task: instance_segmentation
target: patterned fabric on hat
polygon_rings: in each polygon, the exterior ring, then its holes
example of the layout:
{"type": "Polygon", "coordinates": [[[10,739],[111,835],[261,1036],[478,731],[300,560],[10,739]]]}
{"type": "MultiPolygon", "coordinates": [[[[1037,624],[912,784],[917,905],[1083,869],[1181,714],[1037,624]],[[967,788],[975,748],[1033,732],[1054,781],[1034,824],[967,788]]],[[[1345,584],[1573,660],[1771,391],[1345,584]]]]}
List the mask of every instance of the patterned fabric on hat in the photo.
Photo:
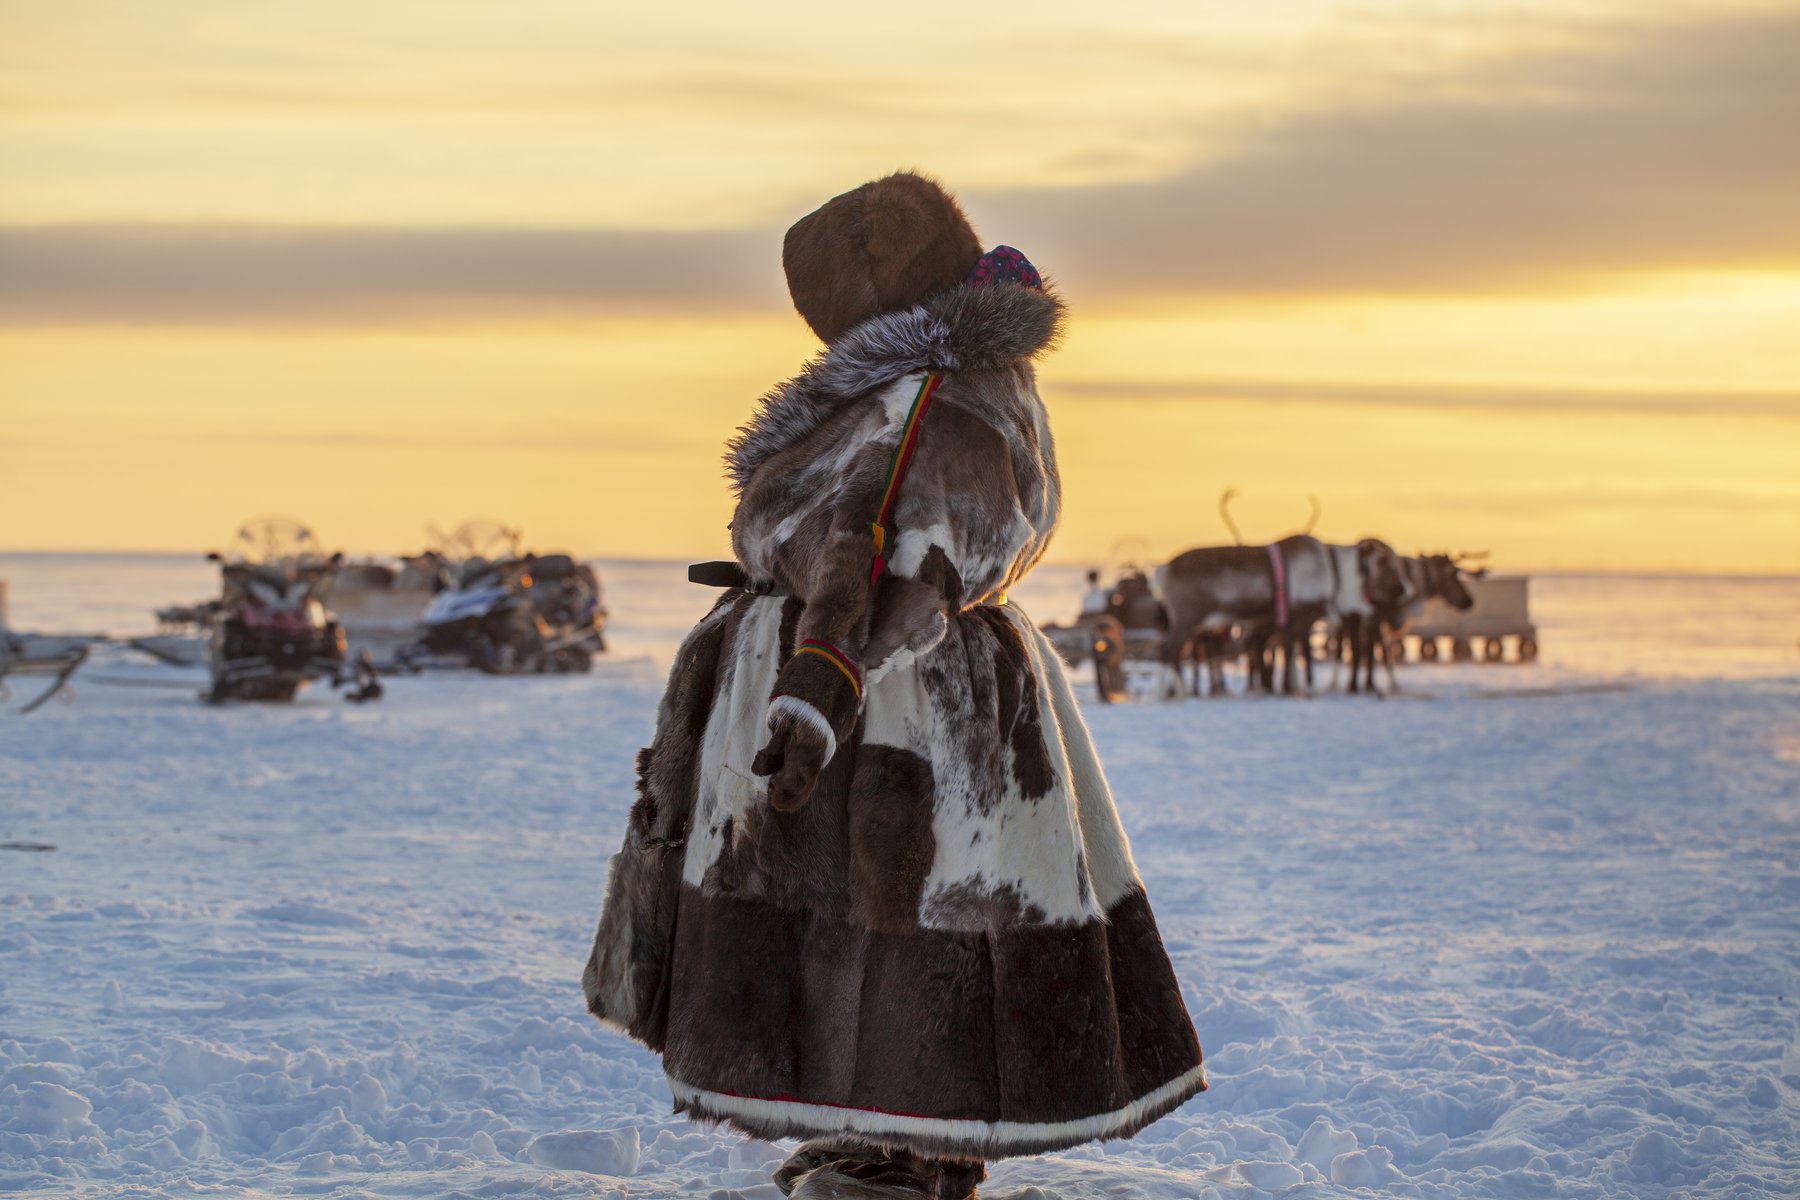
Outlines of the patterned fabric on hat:
{"type": "Polygon", "coordinates": [[[976,264],[964,281],[964,287],[982,287],[1000,283],[1014,283],[1041,290],[1044,284],[1040,273],[1020,251],[1009,246],[1001,245],[988,252],[976,264]]]}

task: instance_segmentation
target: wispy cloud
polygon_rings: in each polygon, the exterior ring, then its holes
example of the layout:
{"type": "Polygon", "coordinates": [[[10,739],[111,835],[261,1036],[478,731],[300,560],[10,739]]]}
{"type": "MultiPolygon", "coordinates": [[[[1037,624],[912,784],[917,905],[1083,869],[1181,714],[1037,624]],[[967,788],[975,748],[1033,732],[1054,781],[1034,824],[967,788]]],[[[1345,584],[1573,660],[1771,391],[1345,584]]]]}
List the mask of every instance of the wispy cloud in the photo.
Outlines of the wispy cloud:
{"type": "Polygon", "coordinates": [[[1800,516],[1800,491],[1773,492],[1764,488],[1717,483],[1630,486],[1608,483],[1594,483],[1588,485],[1500,492],[1490,488],[1474,491],[1441,490],[1400,494],[1383,498],[1405,505],[1462,513],[1485,519],[1500,517],[1551,519],[1579,514],[1665,516],[1679,513],[1747,516],[1791,513],[1800,516]]]}
{"type": "Polygon", "coordinates": [[[1732,415],[1800,421],[1800,392],[1720,390],[1631,390],[1479,386],[1457,383],[1400,385],[1354,381],[1295,381],[1256,379],[1201,379],[1146,381],[1089,378],[1057,380],[1046,388],[1054,396],[1176,402],[1252,400],[1267,403],[1410,408],[1417,409],[1528,411],[1550,415],[1607,413],[1709,417],[1732,415]]]}
{"type": "Polygon", "coordinates": [[[611,429],[601,432],[582,427],[549,423],[541,432],[525,433],[483,430],[452,434],[423,431],[389,432],[352,431],[322,432],[301,430],[208,432],[197,435],[197,440],[230,446],[265,447],[272,443],[315,448],[326,451],[431,452],[452,451],[594,456],[608,454],[647,455],[693,451],[697,445],[709,449],[718,441],[713,431],[675,428],[660,432],[643,429],[611,429]]]}
{"type": "Polygon", "coordinates": [[[427,316],[490,315],[509,312],[708,313],[784,305],[767,235],[737,232],[657,233],[563,230],[269,228],[249,226],[70,226],[0,229],[0,320],[16,323],[348,322],[427,316]]]}
{"type": "Polygon", "coordinates": [[[976,197],[1007,237],[1037,248],[1057,273],[1086,292],[1270,294],[1557,290],[1613,283],[1632,273],[1695,269],[1767,269],[1800,267],[1800,118],[1800,9],[1741,11],[1634,29],[1608,43],[1517,60],[1468,78],[1422,84],[1406,101],[1302,115],[1274,125],[1237,153],[1152,182],[1040,191],[1021,189],[976,197]]]}
{"type": "MultiPolygon", "coordinates": [[[[1800,9],[1735,11],[1654,25],[1420,84],[1412,96],[1279,117],[1230,153],[1148,182],[970,192],[966,197],[990,239],[1019,243],[1090,306],[1112,305],[1148,295],[1295,296],[1563,291],[1678,270],[1800,270],[1800,109],[1800,9]]],[[[607,229],[64,225],[0,227],[0,323],[342,323],[548,312],[647,314],[785,310],[778,264],[781,220],[747,229],[652,233],[607,229]]]]}

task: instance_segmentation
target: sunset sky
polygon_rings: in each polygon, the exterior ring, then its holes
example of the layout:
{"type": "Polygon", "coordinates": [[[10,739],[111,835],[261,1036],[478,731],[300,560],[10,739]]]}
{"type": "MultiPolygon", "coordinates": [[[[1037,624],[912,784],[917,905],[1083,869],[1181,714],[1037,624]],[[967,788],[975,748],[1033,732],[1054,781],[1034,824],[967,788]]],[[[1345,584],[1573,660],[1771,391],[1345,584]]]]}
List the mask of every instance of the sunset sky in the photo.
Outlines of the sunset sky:
{"type": "Polygon", "coordinates": [[[1246,538],[1265,541],[1301,526],[1316,494],[1329,539],[1381,534],[1402,548],[1490,549],[1501,566],[1795,572],[1800,560],[1800,4],[1610,0],[1268,0],[1170,4],[620,5],[589,0],[169,0],[0,1],[0,548],[207,548],[260,513],[292,513],[350,552],[417,549],[427,526],[490,513],[523,527],[534,546],[605,555],[715,556],[728,549],[720,445],[757,397],[818,347],[785,299],[780,232],[828,196],[900,167],[925,169],[961,195],[985,242],[1016,244],[1055,280],[1073,312],[1068,340],[1039,370],[1058,440],[1068,506],[1055,560],[1151,559],[1227,538],[1214,503],[1231,486],[1246,538]]]}

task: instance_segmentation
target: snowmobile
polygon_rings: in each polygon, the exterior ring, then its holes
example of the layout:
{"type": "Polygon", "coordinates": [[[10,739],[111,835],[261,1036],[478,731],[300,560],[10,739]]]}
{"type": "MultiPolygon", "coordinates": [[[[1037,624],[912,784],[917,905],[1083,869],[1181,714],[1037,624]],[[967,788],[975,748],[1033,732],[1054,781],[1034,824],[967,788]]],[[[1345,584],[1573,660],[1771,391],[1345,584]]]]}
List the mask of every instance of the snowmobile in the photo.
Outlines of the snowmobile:
{"type": "Polygon", "coordinates": [[[408,667],[465,663],[489,674],[575,672],[591,670],[592,654],[605,649],[598,581],[591,569],[565,554],[527,555],[494,561],[478,555],[444,567],[445,585],[424,613],[419,639],[395,657],[408,667]]]}
{"type": "Polygon", "coordinates": [[[532,562],[530,596],[550,633],[547,650],[559,671],[590,671],[593,655],[606,650],[600,583],[592,568],[566,554],[537,555],[532,562]]]}
{"type": "Polygon", "coordinates": [[[299,522],[273,517],[249,523],[239,530],[232,553],[210,553],[207,558],[221,565],[223,593],[211,626],[208,658],[213,685],[201,698],[215,704],[235,699],[286,701],[313,678],[329,678],[336,687],[346,682],[346,640],[341,625],[317,597],[343,558],[320,554],[314,534],[299,522]]]}

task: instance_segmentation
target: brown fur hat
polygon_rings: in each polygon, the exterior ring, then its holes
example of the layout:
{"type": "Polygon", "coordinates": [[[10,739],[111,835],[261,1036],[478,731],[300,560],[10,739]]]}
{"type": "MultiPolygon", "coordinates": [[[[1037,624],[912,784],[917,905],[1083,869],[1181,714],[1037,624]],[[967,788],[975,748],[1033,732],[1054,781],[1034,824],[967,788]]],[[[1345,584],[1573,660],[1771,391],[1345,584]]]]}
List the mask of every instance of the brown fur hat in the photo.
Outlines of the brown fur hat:
{"type": "Polygon", "coordinates": [[[936,183],[916,174],[902,171],[837,196],[793,225],[784,240],[783,263],[795,308],[822,340],[829,344],[858,323],[878,314],[908,308],[962,282],[983,254],[975,232],[953,197],[936,183]]]}

